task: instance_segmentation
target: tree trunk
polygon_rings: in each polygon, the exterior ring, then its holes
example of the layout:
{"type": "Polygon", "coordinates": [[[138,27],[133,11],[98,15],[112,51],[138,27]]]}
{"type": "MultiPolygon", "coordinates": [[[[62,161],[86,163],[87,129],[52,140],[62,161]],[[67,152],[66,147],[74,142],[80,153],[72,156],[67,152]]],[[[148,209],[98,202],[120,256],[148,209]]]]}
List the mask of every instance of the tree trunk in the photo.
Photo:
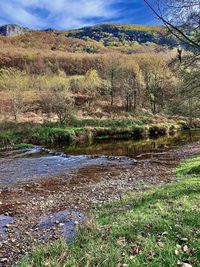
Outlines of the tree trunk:
{"type": "Polygon", "coordinates": [[[190,96],[188,100],[189,110],[189,120],[188,124],[189,130],[190,140],[192,140],[192,136],[191,132],[192,126],[192,100],[190,96]]]}
{"type": "Polygon", "coordinates": [[[126,110],[128,113],[129,109],[129,98],[127,94],[126,99],[126,110]]]}
{"type": "Polygon", "coordinates": [[[113,90],[112,88],[110,93],[111,97],[111,100],[110,103],[112,107],[114,103],[113,90]]]}
{"type": "Polygon", "coordinates": [[[110,91],[111,99],[111,106],[113,106],[114,102],[114,71],[112,71],[111,74],[111,93],[110,91]]]}
{"type": "Polygon", "coordinates": [[[137,109],[137,92],[138,91],[134,90],[134,111],[138,110],[137,109]]]}
{"type": "Polygon", "coordinates": [[[153,114],[157,113],[156,112],[156,103],[154,99],[153,104],[153,114]]]}

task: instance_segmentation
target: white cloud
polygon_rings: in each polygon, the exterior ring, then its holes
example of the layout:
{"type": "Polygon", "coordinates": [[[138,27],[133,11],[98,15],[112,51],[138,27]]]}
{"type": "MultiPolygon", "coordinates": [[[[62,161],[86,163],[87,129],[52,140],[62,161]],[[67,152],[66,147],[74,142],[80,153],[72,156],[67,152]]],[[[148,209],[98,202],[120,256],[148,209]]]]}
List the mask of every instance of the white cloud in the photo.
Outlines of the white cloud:
{"type": "Polygon", "coordinates": [[[119,0],[52,0],[0,0],[0,8],[1,12],[0,17],[0,21],[6,21],[10,23],[14,23],[29,27],[38,28],[52,27],[64,29],[77,27],[81,27],[89,22],[91,23],[96,18],[103,20],[107,20],[112,18],[116,18],[119,14],[116,8],[111,7],[112,4],[116,4],[119,0]],[[41,12],[36,12],[39,10],[41,12]]]}
{"type": "Polygon", "coordinates": [[[28,11],[21,5],[16,4],[15,1],[12,1],[8,2],[3,0],[3,1],[0,2],[0,11],[1,9],[0,19],[9,23],[14,23],[19,24],[24,26],[33,27],[43,27],[44,25],[44,21],[40,18],[28,11]]]}

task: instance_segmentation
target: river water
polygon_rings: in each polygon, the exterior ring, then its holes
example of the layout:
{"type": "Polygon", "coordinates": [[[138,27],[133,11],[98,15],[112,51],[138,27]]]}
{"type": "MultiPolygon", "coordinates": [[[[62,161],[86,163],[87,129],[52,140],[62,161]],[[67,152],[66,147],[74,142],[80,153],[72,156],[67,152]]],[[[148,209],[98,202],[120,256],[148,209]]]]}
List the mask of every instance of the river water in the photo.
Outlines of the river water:
{"type": "Polygon", "coordinates": [[[43,149],[42,147],[37,147],[26,149],[0,152],[0,188],[14,185],[17,183],[26,183],[47,177],[54,177],[57,175],[90,166],[107,165],[112,164],[129,164],[134,162],[134,159],[140,159],[144,157],[148,157],[153,153],[164,152],[171,148],[180,146],[187,143],[200,140],[200,131],[193,131],[191,137],[188,132],[181,132],[173,136],[166,136],[155,139],[135,140],[123,141],[125,140],[105,141],[101,141],[90,143],[78,144],[70,146],[55,148],[52,150],[43,149]]]}

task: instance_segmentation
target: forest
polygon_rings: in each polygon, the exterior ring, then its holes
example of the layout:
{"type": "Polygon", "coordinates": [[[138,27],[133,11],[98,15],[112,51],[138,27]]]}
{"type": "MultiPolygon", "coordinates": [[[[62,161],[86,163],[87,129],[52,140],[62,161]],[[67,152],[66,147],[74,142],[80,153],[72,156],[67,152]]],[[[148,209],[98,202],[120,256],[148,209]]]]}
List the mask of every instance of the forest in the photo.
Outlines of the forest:
{"type": "MultiPolygon", "coordinates": [[[[42,121],[58,121],[61,125],[72,116],[83,117],[105,118],[118,116],[125,117],[129,116],[136,117],[140,114],[161,114],[161,116],[181,116],[199,118],[199,71],[198,60],[194,59],[193,51],[183,50],[181,62],[176,47],[171,48],[166,45],[159,45],[151,42],[140,44],[132,40],[128,45],[125,43],[116,48],[114,44],[108,46],[104,45],[105,40],[83,40],[72,37],[65,37],[64,33],[48,32],[29,32],[16,37],[0,37],[0,44],[2,48],[0,54],[0,72],[1,116],[2,120],[23,120],[27,117],[35,116],[42,121]]],[[[144,30],[141,26],[140,34],[150,30],[147,26],[144,30]]],[[[113,29],[119,29],[118,24],[113,29]]],[[[96,34],[103,35],[98,30],[96,34]]]]}

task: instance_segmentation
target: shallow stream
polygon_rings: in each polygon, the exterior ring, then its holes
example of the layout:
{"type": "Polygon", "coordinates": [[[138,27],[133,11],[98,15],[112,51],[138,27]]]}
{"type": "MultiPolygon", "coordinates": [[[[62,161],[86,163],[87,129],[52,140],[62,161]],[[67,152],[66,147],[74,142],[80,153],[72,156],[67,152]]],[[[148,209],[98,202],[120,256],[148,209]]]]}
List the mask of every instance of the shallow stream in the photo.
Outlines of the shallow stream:
{"type": "Polygon", "coordinates": [[[161,153],[166,151],[171,148],[180,146],[191,142],[200,140],[200,131],[193,131],[191,137],[188,132],[182,132],[172,136],[161,137],[156,139],[135,140],[123,141],[125,140],[107,141],[101,141],[90,143],[78,144],[70,146],[53,148],[54,149],[45,149],[41,147],[0,152],[0,188],[16,185],[16,183],[26,183],[49,177],[53,177],[68,172],[86,167],[89,171],[89,167],[113,164],[127,164],[134,163],[134,160],[143,158],[150,157],[155,153],[161,153]]]}

